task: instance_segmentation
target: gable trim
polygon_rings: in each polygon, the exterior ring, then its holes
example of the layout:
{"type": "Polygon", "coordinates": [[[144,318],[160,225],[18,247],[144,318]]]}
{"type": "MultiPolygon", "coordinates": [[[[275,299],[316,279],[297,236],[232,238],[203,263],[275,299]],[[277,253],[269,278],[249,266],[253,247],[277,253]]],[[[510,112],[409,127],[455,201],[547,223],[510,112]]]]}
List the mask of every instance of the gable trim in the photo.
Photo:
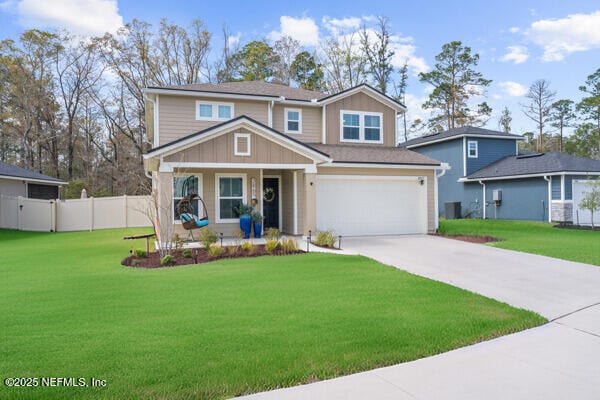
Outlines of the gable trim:
{"type": "Polygon", "coordinates": [[[318,103],[325,105],[353,95],[357,93],[361,92],[367,95],[397,111],[406,112],[406,106],[366,84],[362,84],[357,86],[356,86],[331,95],[323,98],[318,101],[318,103]]]}

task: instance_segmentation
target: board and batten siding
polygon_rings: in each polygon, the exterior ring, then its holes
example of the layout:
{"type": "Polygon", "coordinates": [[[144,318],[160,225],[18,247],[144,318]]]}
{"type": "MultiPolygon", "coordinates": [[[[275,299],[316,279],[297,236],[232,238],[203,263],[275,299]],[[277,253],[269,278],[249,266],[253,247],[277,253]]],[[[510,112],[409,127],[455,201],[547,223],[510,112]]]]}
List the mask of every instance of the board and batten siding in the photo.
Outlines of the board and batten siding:
{"type": "MultiPolygon", "coordinates": [[[[352,175],[375,176],[425,176],[427,180],[427,209],[428,231],[433,233],[436,229],[435,224],[435,214],[437,210],[435,208],[435,170],[407,169],[398,169],[358,168],[323,167],[318,167],[318,175],[352,175]]],[[[402,204],[398,204],[398,207],[402,207],[402,204]]]]}
{"type": "Polygon", "coordinates": [[[226,133],[215,138],[188,148],[174,154],[165,157],[165,161],[174,162],[230,163],[249,163],[272,164],[313,164],[312,160],[296,152],[284,147],[261,136],[242,129],[238,129],[231,132],[226,133]],[[235,133],[244,133],[250,135],[250,156],[236,156],[234,150],[235,133]]]}
{"type": "Polygon", "coordinates": [[[370,96],[364,93],[360,92],[355,94],[341,99],[326,106],[326,138],[327,144],[340,144],[340,110],[355,111],[378,112],[383,114],[382,129],[383,127],[383,144],[378,144],[374,143],[373,145],[392,146],[396,146],[396,111],[370,96]]]}
{"type": "Polygon", "coordinates": [[[466,157],[467,175],[468,175],[501,159],[507,156],[516,156],[516,140],[510,139],[497,139],[475,138],[471,138],[467,137],[465,143],[467,147],[469,141],[476,141],[478,144],[478,157],[474,158],[466,157]]]}
{"type": "Polygon", "coordinates": [[[265,101],[257,101],[213,99],[204,97],[197,97],[160,95],[159,100],[159,145],[163,145],[196,132],[209,128],[223,122],[224,121],[212,121],[196,120],[196,101],[208,101],[218,103],[234,103],[234,111],[233,118],[243,115],[245,115],[266,125],[268,122],[268,103],[265,101]]]}
{"type": "Polygon", "coordinates": [[[276,104],[273,108],[273,128],[280,132],[285,133],[285,115],[284,110],[287,108],[301,110],[302,126],[302,132],[298,134],[287,134],[291,137],[297,140],[308,143],[320,143],[322,140],[322,107],[312,107],[288,106],[276,104]]]}

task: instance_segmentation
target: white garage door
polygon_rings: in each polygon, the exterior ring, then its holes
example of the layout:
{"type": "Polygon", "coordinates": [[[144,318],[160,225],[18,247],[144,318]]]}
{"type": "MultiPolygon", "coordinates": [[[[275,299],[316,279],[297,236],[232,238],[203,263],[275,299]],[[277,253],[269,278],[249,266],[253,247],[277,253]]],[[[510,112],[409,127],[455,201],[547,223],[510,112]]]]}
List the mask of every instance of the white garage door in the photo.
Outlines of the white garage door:
{"type": "Polygon", "coordinates": [[[420,184],[418,176],[409,177],[321,175],[317,177],[317,229],[322,230],[331,230],[340,235],[348,236],[427,233],[427,182],[420,184]]]}

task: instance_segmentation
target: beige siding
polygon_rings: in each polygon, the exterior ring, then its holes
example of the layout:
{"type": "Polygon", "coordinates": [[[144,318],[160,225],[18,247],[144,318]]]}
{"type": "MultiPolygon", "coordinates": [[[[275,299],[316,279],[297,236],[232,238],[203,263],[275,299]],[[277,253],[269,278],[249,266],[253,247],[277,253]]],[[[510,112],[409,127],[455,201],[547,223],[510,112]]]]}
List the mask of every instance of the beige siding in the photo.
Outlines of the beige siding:
{"type": "Polygon", "coordinates": [[[301,109],[302,119],[302,133],[298,134],[288,134],[293,138],[306,143],[320,143],[322,138],[322,107],[308,107],[288,106],[276,104],[273,109],[273,128],[285,134],[285,116],[284,112],[285,108],[301,109]]]}
{"type": "Polygon", "coordinates": [[[312,164],[313,161],[296,152],[282,146],[254,133],[239,129],[219,136],[214,139],[210,140],[181,151],[175,154],[165,157],[166,161],[176,162],[247,163],[302,164],[312,164]],[[251,152],[250,156],[236,156],[234,152],[234,147],[235,133],[250,133],[250,140],[251,152]]]}
{"type": "Polygon", "coordinates": [[[268,124],[268,103],[265,101],[250,101],[219,99],[199,98],[184,96],[176,96],[160,95],[159,104],[159,136],[160,146],[198,131],[205,129],[223,122],[224,121],[206,121],[196,120],[196,100],[211,101],[234,104],[234,118],[243,115],[250,117],[264,124],[268,124]]]}
{"type": "Polygon", "coordinates": [[[427,180],[427,203],[428,229],[431,233],[435,231],[435,213],[437,212],[435,204],[435,170],[417,169],[389,169],[367,168],[337,168],[323,167],[318,169],[318,175],[354,175],[387,176],[425,176],[427,180]]]}
{"type": "Polygon", "coordinates": [[[326,106],[326,124],[327,132],[326,136],[327,144],[336,144],[340,143],[340,110],[357,111],[379,112],[383,113],[383,135],[384,141],[382,146],[396,146],[396,111],[366,94],[361,92],[341,99],[326,106]]]}

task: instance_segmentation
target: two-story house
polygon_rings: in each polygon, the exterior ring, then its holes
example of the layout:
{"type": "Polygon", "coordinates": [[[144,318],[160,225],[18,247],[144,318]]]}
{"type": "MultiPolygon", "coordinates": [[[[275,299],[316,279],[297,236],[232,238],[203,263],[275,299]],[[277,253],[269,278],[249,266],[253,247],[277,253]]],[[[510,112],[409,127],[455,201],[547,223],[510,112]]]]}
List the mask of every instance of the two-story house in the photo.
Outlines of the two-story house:
{"type": "Polygon", "coordinates": [[[567,222],[573,222],[573,181],[600,175],[600,161],[577,157],[562,153],[551,152],[547,153],[519,152],[518,143],[523,137],[502,132],[469,126],[466,126],[413,139],[401,144],[402,147],[448,163],[451,168],[439,181],[438,212],[440,216],[450,217],[445,211],[458,214],[451,217],[462,217],[567,222]],[[446,203],[460,203],[460,212],[451,204],[446,203]]]}
{"type": "Polygon", "coordinates": [[[412,151],[396,147],[396,117],[406,109],[403,105],[367,85],[361,85],[332,95],[264,82],[233,82],[217,84],[201,84],[145,88],[147,130],[154,147],[145,155],[145,166],[162,198],[168,198],[173,204],[172,210],[161,215],[177,225],[179,221],[175,205],[188,192],[198,192],[205,202],[213,230],[229,235],[240,229],[234,207],[241,203],[250,203],[265,216],[264,227],[276,227],[288,234],[307,234],[309,230],[331,230],[342,235],[425,233],[437,230],[436,171],[446,168],[440,162],[412,151]]]}

